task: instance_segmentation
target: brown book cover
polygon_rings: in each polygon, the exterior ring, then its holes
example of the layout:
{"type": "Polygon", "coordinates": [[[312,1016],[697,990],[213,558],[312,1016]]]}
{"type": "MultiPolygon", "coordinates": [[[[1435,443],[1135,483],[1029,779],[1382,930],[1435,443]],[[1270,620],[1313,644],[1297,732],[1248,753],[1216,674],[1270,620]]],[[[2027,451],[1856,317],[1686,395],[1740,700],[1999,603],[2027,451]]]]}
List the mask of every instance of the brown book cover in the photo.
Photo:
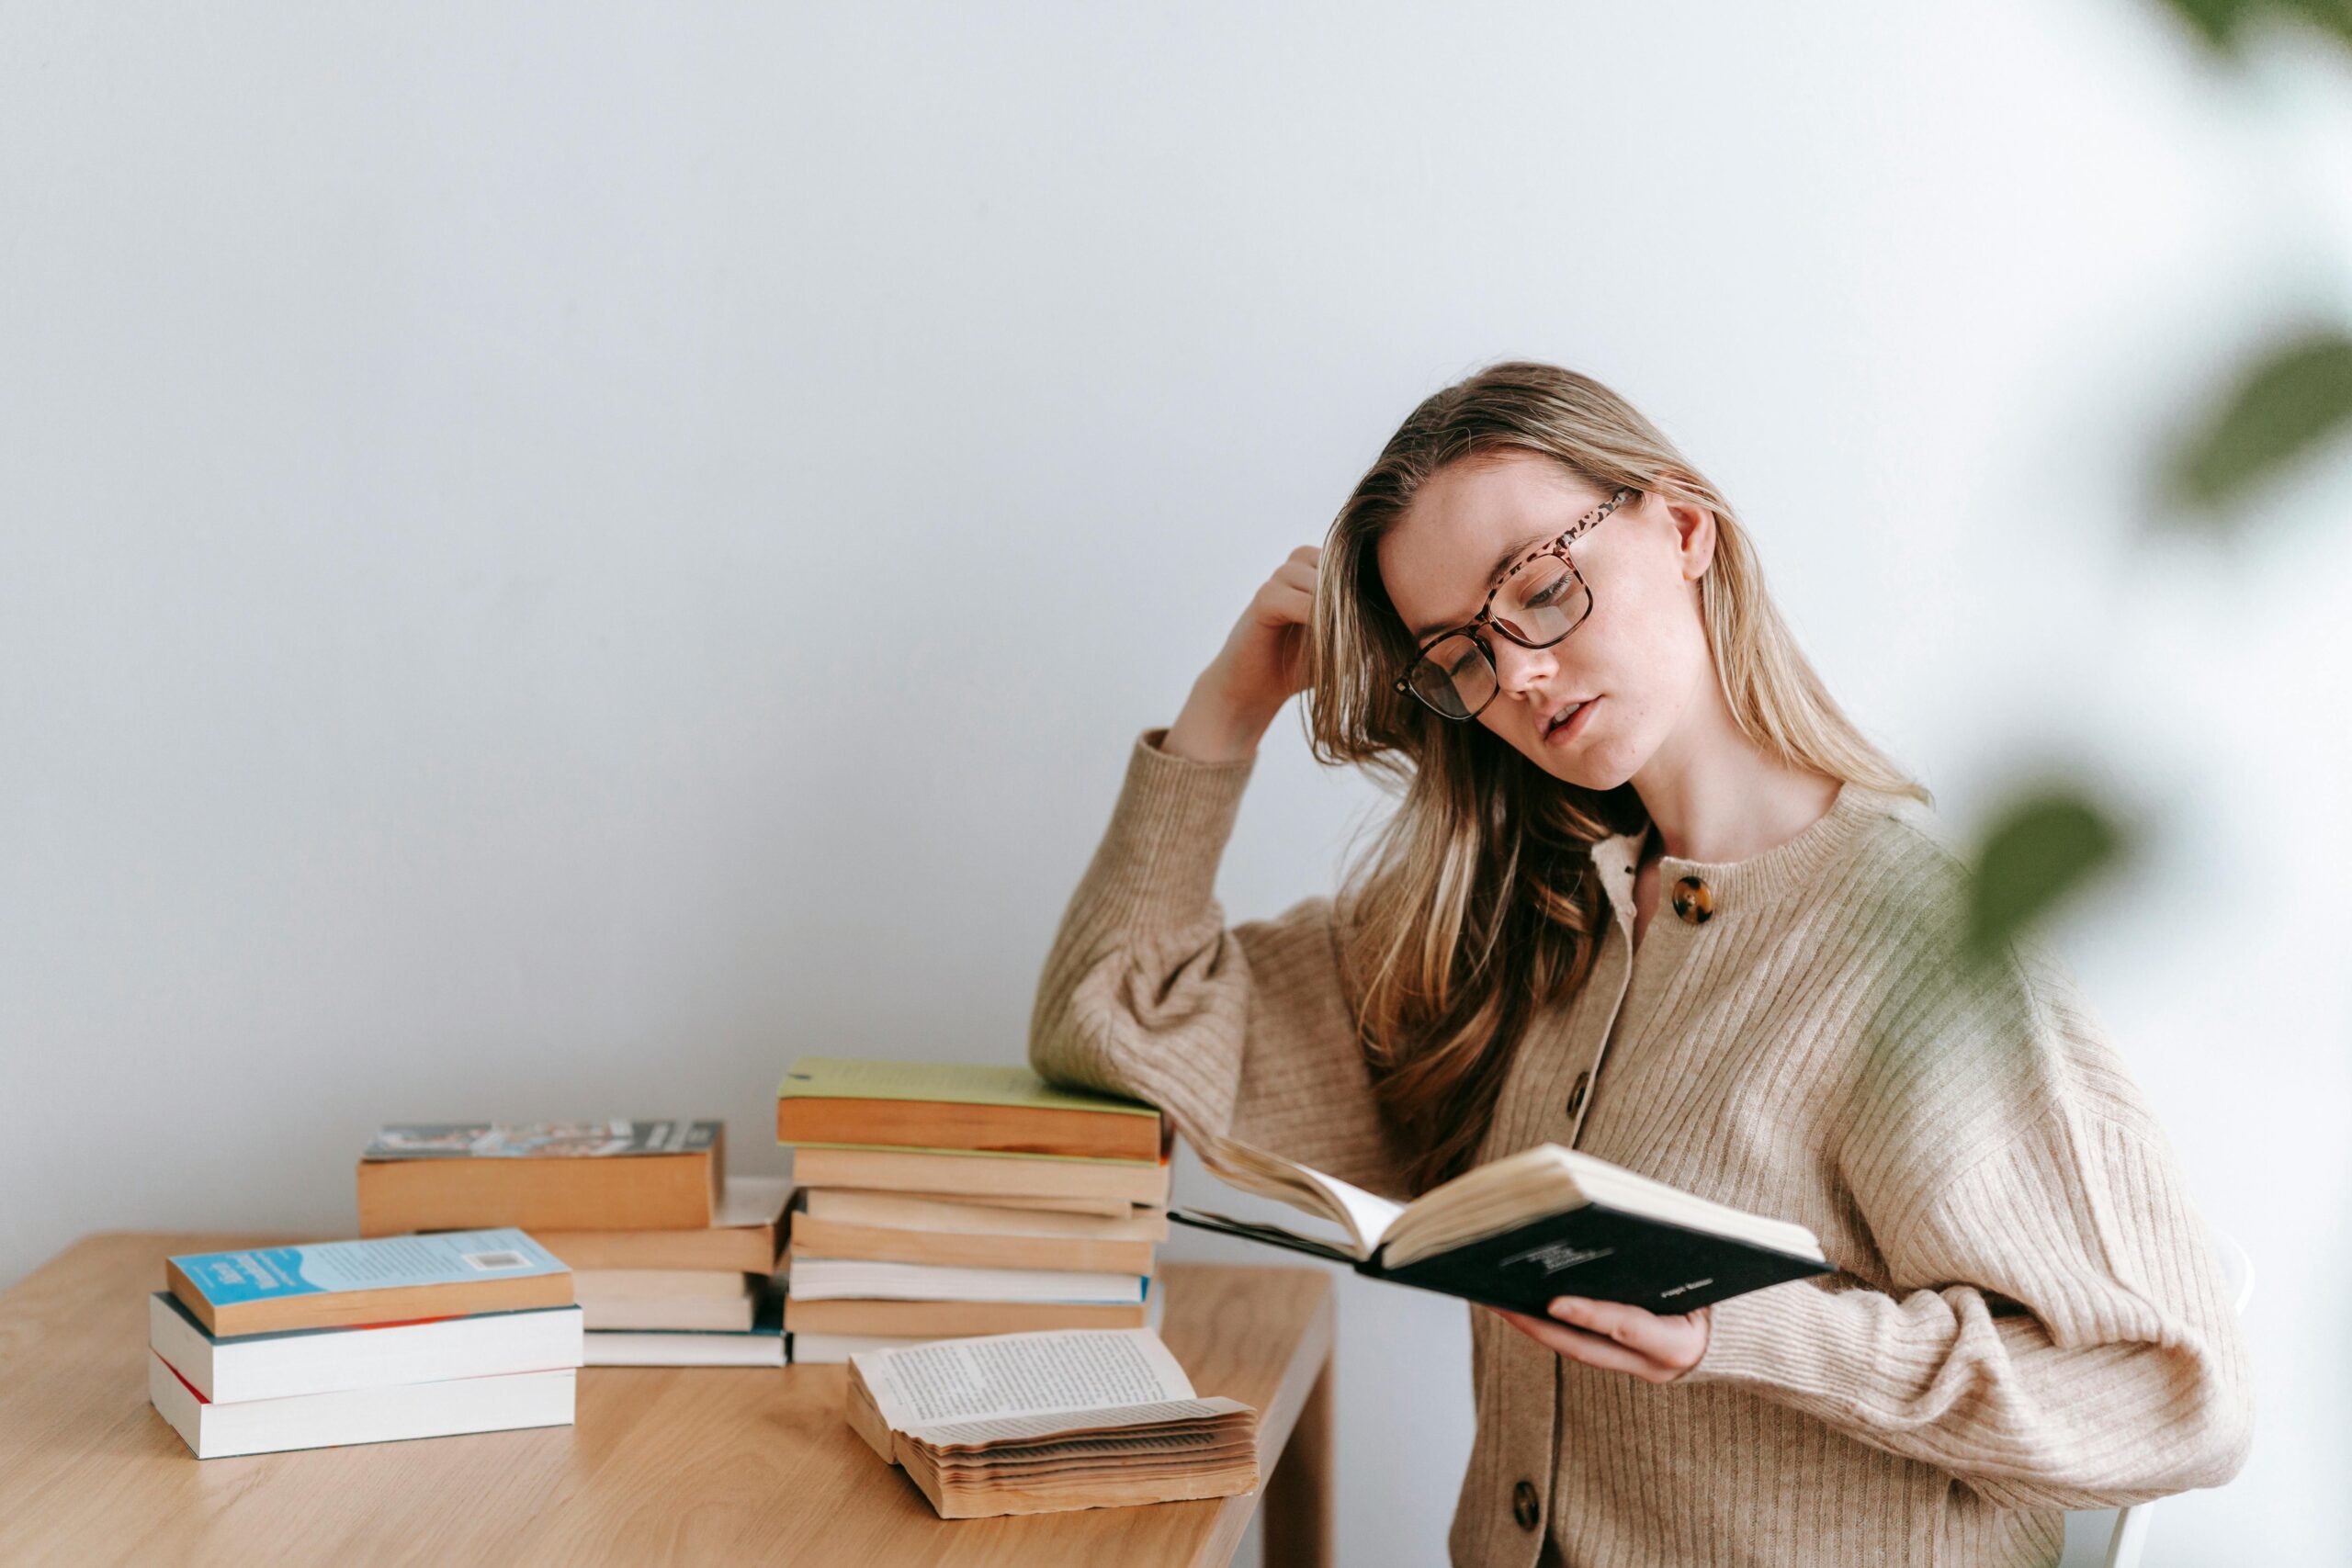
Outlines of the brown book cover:
{"type": "Polygon", "coordinates": [[[729,1176],[725,1180],[719,1211],[710,1227],[682,1230],[536,1230],[533,1234],[548,1250],[576,1269],[699,1269],[762,1274],[772,1272],[780,1255],[784,1212],[792,1188],[787,1179],[729,1176]]]}
{"type": "Polygon", "coordinates": [[[785,1324],[787,1332],[905,1336],[935,1338],[1065,1328],[1117,1328],[1144,1326],[1148,1319],[1146,1303],[992,1303],[933,1302],[872,1299],[795,1301],[786,1291],[785,1324]]]}
{"type": "Polygon", "coordinates": [[[1169,1195],[1170,1167],[1165,1159],[1151,1164],[988,1154],[800,1145],[794,1150],[794,1179],[801,1188],[841,1187],[963,1197],[985,1203],[1001,1197],[1082,1198],[1164,1206],[1169,1195]]]}
{"type": "Polygon", "coordinates": [[[402,1123],[385,1126],[365,1152],[357,1167],[359,1227],[363,1236],[500,1225],[561,1231],[629,1231],[709,1228],[717,1213],[723,1178],[723,1124],[717,1121],[620,1120],[599,1122],[494,1123],[402,1123]]]}

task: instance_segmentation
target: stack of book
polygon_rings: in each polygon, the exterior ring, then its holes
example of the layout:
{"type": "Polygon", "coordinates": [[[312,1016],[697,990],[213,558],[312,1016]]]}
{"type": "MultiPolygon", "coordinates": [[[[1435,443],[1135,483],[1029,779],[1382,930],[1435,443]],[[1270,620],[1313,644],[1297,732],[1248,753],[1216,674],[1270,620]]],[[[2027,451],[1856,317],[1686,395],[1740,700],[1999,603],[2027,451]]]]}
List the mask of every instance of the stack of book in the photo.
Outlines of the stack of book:
{"type": "Polygon", "coordinates": [[[168,1289],[150,1297],[150,1402],[199,1458],[571,1424],[583,1331],[569,1269],[519,1230],[503,1229],[179,1256],[167,1262],[168,1289]]]}
{"type": "Polygon", "coordinates": [[[1153,1250],[1167,1236],[1168,1144],[1157,1109],[1136,1101],[1049,1087],[1026,1068],[805,1057],[794,1064],[779,1089],[778,1140],[796,1151],[784,1314],[794,1361],[843,1361],[850,1354],[950,1337],[1056,1329],[1136,1327],[1158,1321],[1153,1250]]]}
{"type": "Polygon", "coordinates": [[[775,1279],[790,1184],[786,1179],[729,1176],[714,1223],[703,1227],[652,1230],[541,1230],[536,1237],[574,1270],[579,1299],[586,1313],[586,1365],[784,1366],[786,1360],[779,1283],[775,1279]]]}
{"type": "Polygon", "coordinates": [[[729,1182],[724,1174],[724,1126],[718,1120],[616,1120],[587,1122],[391,1124],[382,1128],[359,1159],[357,1187],[361,1233],[375,1235],[499,1224],[526,1229],[576,1271],[576,1297],[585,1314],[589,1364],[781,1365],[786,1361],[779,1306],[770,1296],[786,1185],[778,1179],[729,1182]]]}

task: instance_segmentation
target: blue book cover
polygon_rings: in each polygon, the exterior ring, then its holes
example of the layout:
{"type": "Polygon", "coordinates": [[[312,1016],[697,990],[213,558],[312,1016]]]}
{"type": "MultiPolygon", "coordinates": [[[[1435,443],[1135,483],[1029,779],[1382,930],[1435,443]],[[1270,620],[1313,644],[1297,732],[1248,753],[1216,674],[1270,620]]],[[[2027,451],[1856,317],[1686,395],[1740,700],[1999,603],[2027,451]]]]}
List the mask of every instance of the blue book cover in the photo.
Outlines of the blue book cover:
{"type": "Polygon", "coordinates": [[[461,1283],[570,1272],[567,1266],[519,1229],[510,1228],[406,1235],[175,1257],[169,1260],[177,1274],[215,1308],[297,1297],[461,1283]]]}

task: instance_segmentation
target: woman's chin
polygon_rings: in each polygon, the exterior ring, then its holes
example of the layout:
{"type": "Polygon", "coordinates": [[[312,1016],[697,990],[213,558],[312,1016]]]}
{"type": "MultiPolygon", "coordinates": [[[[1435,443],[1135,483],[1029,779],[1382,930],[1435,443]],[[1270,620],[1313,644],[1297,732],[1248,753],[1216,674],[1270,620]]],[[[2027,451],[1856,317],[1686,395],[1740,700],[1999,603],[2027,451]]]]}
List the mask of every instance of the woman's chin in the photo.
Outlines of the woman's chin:
{"type": "Polygon", "coordinates": [[[1618,766],[1620,761],[1604,749],[1577,748],[1566,750],[1533,742],[1515,745],[1539,769],[1561,782],[1596,792],[1606,792],[1629,782],[1635,769],[1618,766]]]}

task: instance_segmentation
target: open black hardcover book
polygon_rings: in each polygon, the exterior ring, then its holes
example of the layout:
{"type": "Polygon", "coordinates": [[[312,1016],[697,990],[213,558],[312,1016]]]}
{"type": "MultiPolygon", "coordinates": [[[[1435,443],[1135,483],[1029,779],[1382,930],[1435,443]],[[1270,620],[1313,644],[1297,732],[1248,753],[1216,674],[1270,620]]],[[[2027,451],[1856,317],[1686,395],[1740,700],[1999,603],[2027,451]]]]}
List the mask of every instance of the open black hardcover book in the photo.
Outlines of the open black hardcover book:
{"type": "Polygon", "coordinates": [[[1679,1314],[1771,1284],[1832,1271],[1808,1229],[1719,1204],[1557,1145],[1541,1145],[1473,1169],[1403,1205],[1286,1159],[1225,1138],[1194,1142],[1206,1168],[1228,1184],[1339,1224],[1346,1238],[1328,1241],[1198,1209],[1170,1210],[1170,1219],[1345,1263],[1360,1273],[1544,1317],[1554,1296],[1569,1295],[1630,1303],[1661,1314],[1679,1314]]]}

